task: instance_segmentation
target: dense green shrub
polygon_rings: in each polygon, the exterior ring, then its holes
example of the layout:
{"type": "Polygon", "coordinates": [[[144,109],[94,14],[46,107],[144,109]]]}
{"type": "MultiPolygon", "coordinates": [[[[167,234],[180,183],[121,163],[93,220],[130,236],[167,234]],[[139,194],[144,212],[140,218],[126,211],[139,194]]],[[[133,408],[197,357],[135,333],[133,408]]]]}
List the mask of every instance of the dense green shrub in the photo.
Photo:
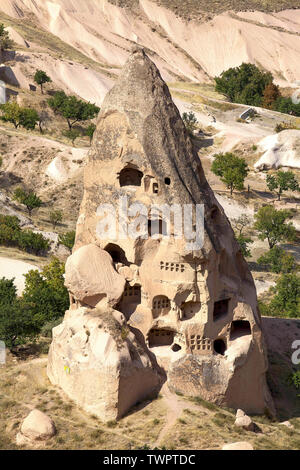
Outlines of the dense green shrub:
{"type": "Polygon", "coordinates": [[[63,245],[69,249],[72,250],[73,246],[74,246],[76,233],[75,231],[71,231],[59,236],[59,243],[63,245]]]}
{"type": "Polygon", "coordinates": [[[0,245],[9,246],[15,246],[26,252],[33,253],[37,255],[41,254],[45,254],[50,248],[50,244],[48,240],[41,234],[37,234],[30,230],[21,230],[19,221],[17,217],[11,216],[0,215],[0,245]]]}
{"type": "Polygon", "coordinates": [[[44,337],[48,338],[52,338],[52,329],[59,325],[63,322],[63,317],[61,317],[59,318],[45,323],[41,329],[41,335],[44,337]]]}

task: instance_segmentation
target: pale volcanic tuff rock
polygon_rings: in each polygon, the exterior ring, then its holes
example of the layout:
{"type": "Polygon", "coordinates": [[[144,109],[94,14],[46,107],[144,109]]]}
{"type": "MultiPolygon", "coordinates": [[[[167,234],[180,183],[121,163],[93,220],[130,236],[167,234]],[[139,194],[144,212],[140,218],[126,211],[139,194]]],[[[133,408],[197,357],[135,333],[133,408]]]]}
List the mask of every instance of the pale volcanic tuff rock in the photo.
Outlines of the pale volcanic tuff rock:
{"type": "MultiPolygon", "coordinates": [[[[156,365],[156,361],[166,372],[170,389],[188,395],[199,395],[218,404],[256,413],[274,409],[265,378],[267,363],[255,286],[247,264],[243,258],[230,224],[207,182],[199,159],[168,89],[157,68],[142,49],[134,48],[115,86],[108,94],[103,104],[85,172],[84,185],[85,190],[78,222],[74,253],[67,264],[66,278],[71,298],[71,308],[61,326],[55,329],[50,354],[49,376],[52,382],[60,385],[75,401],[103,418],[121,417],[134,402],[152,392],[161,384],[163,377],[156,365]],[[173,236],[174,228],[171,220],[171,238],[162,237],[166,229],[162,215],[156,215],[156,238],[120,239],[116,237],[99,236],[99,223],[103,222],[99,208],[100,204],[110,204],[109,214],[118,208],[121,195],[127,197],[128,205],[139,202],[149,209],[152,204],[204,205],[205,216],[203,248],[188,247],[185,238],[178,239],[173,236]],[[106,319],[122,315],[121,328],[128,328],[133,339],[121,335],[121,349],[116,349],[116,341],[110,331],[104,332],[101,319],[104,314],[106,319]],[[144,348],[139,359],[127,353],[124,361],[123,351],[128,350],[127,340],[139,351],[142,343],[144,348]],[[125,395],[124,383],[139,383],[143,381],[143,387],[126,389],[126,406],[122,405],[125,395]],[[89,338],[85,337],[86,318],[93,323],[93,332],[89,338]],[[98,253],[92,264],[82,250],[98,253]],[[120,298],[120,275],[126,283],[120,298]],[[94,349],[98,352],[98,359],[94,361],[94,349]],[[108,285],[108,271],[113,283],[108,285]],[[68,374],[63,370],[67,363],[68,374]]],[[[146,212],[141,220],[147,227],[151,216],[146,212]]]]}

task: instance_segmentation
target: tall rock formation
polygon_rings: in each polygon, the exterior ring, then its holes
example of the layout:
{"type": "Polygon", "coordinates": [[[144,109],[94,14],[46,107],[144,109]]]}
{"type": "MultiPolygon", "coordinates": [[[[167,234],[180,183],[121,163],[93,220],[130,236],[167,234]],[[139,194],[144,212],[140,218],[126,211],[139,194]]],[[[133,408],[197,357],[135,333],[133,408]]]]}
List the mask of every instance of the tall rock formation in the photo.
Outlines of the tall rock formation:
{"type": "Polygon", "coordinates": [[[103,103],[85,173],[85,191],[78,222],[75,249],[66,266],[66,285],[70,291],[71,306],[62,325],[56,328],[49,356],[48,373],[52,383],[60,385],[77,403],[103,419],[119,418],[137,401],[156,393],[166,379],[170,389],[188,395],[199,395],[218,404],[257,413],[273,408],[265,377],[267,363],[254,282],[236,241],[230,224],[207,182],[197,153],[192,144],[179,113],[157,68],[141,49],[134,49],[118,81],[103,103]],[[167,216],[160,206],[171,209],[171,218],[167,216]],[[197,228],[197,240],[192,240],[197,228]],[[194,215],[189,219],[189,209],[194,215]]]}

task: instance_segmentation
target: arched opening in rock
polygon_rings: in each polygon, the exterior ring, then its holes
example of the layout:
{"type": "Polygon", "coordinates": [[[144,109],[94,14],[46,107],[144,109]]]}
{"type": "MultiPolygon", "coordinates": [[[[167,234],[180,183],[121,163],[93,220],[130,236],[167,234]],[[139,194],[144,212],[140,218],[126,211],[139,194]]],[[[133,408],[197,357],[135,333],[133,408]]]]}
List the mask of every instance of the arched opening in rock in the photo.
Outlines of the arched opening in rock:
{"type": "Polygon", "coordinates": [[[161,295],[153,298],[152,306],[152,310],[153,318],[156,318],[162,315],[165,315],[169,313],[171,305],[170,300],[168,297],[161,295]]]}
{"type": "Polygon", "coordinates": [[[153,220],[149,219],[148,222],[148,233],[149,237],[156,235],[167,235],[167,225],[165,221],[160,219],[155,219],[153,220]]]}
{"type": "Polygon", "coordinates": [[[225,300],[221,300],[214,303],[213,320],[216,321],[225,316],[228,314],[229,304],[230,299],[223,299],[225,300]]]}
{"type": "Polygon", "coordinates": [[[185,302],[181,307],[182,315],[181,319],[183,320],[187,320],[192,318],[196,315],[195,314],[199,312],[201,308],[201,303],[199,302],[185,302]]]}
{"type": "Polygon", "coordinates": [[[175,343],[176,344],[173,344],[172,348],[171,348],[173,352],[177,352],[181,350],[182,349],[181,346],[175,343]]]}
{"type": "Polygon", "coordinates": [[[220,339],[216,339],[214,342],[214,350],[217,354],[224,355],[226,350],[226,345],[224,341],[225,340],[220,339]]]}
{"type": "Polygon", "coordinates": [[[143,176],[142,172],[135,168],[129,167],[125,167],[120,173],[119,177],[120,187],[129,186],[141,186],[143,176]]]}
{"type": "Polygon", "coordinates": [[[114,244],[110,243],[112,244],[108,244],[105,248],[105,251],[107,251],[113,259],[114,263],[121,263],[125,265],[127,265],[129,264],[124,250],[120,247],[118,245],[114,244]]]}
{"type": "Polygon", "coordinates": [[[232,322],[231,326],[230,335],[230,340],[233,340],[244,336],[251,335],[251,327],[249,322],[245,320],[237,320],[232,322]]]}
{"type": "Polygon", "coordinates": [[[170,346],[173,344],[174,338],[174,331],[161,329],[151,329],[148,336],[148,340],[149,348],[156,347],[166,346],[170,346]]]}
{"type": "Polygon", "coordinates": [[[165,180],[165,184],[169,186],[171,183],[171,179],[168,177],[166,177],[165,180]]]}
{"type": "Polygon", "coordinates": [[[139,285],[130,286],[130,285],[127,281],[124,291],[123,295],[118,305],[117,309],[122,312],[125,316],[128,321],[130,317],[135,311],[138,305],[141,304],[141,286],[139,285]]]}
{"type": "Polygon", "coordinates": [[[156,183],[153,183],[153,192],[154,194],[158,194],[159,190],[159,188],[158,183],[154,182],[156,183]]]}

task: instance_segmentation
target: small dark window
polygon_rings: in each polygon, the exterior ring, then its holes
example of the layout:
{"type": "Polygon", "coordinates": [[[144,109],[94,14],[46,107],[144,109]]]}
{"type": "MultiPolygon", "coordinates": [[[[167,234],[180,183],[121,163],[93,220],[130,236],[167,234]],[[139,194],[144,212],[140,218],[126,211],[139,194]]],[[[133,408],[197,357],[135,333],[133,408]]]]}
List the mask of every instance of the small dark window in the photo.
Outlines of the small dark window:
{"type": "Polygon", "coordinates": [[[171,182],[170,178],[166,177],[168,178],[165,178],[165,183],[166,185],[170,185],[171,183],[171,182]]]}
{"type": "Polygon", "coordinates": [[[224,316],[228,314],[229,303],[229,299],[224,299],[226,300],[222,300],[215,302],[214,307],[213,317],[214,321],[215,321],[224,316]]]}
{"type": "Polygon", "coordinates": [[[219,213],[219,209],[215,206],[211,209],[210,214],[210,216],[212,220],[216,220],[216,217],[217,219],[219,213]]]}
{"type": "Polygon", "coordinates": [[[171,351],[177,352],[181,350],[182,349],[181,346],[177,345],[179,344],[174,344],[171,349],[173,350],[171,351]]]}
{"type": "Polygon", "coordinates": [[[226,346],[225,342],[221,339],[218,339],[214,341],[214,350],[217,354],[224,355],[226,350],[226,346]]]}
{"type": "Polygon", "coordinates": [[[159,190],[158,183],[153,183],[153,192],[154,194],[158,194],[159,190]]]}

